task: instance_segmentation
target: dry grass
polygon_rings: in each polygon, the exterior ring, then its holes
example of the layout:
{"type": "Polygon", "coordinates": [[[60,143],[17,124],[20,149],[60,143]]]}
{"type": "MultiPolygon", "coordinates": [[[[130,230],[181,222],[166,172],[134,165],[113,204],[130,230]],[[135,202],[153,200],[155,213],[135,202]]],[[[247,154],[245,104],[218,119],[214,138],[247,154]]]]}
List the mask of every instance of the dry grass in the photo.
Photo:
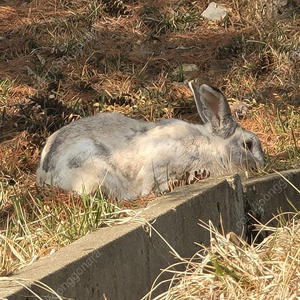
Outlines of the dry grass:
{"type": "MultiPolygon", "coordinates": [[[[201,246],[202,250],[195,254],[191,260],[180,258],[181,262],[163,271],[163,273],[170,273],[172,278],[169,282],[170,287],[168,291],[155,297],[151,296],[155,290],[155,286],[144,299],[162,300],[171,299],[229,299],[298,299],[300,288],[299,284],[300,268],[300,227],[299,214],[291,216],[288,222],[279,227],[264,225],[258,226],[259,233],[266,231],[270,235],[259,245],[249,244],[233,233],[225,235],[217,231],[213,224],[200,224],[211,233],[210,247],[201,246]],[[186,268],[183,272],[175,271],[182,265],[186,268]]],[[[281,223],[285,216],[279,215],[275,219],[281,223]]]]}
{"type": "MultiPolygon", "coordinates": [[[[29,2],[6,0],[0,7],[0,166],[0,261],[2,275],[10,273],[38,257],[62,246],[104,224],[100,221],[93,224],[84,223],[85,230],[71,230],[76,222],[81,222],[83,213],[106,216],[115,211],[116,207],[101,197],[85,201],[57,190],[40,190],[35,187],[35,174],[40,152],[48,136],[62,126],[76,119],[102,111],[118,111],[135,118],[143,118],[150,121],[165,118],[175,117],[194,122],[199,121],[191,93],[185,83],[188,78],[217,86],[224,91],[232,103],[242,99],[248,103],[249,109],[245,119],[239,121],[242,126],[257,133],[262,142],[267,162],[266,172],[283,169],[299,165],[300,115],[299,100],[300,88],[300,29],[299,11],[291,3],[290,11],[284,10],[275,23],[265,10],[265,0],[256,1],[256,6],[244,0],[228,0],[222,1],[229,10],[228,18],[221,24],[212,24],[200,17],[208,1],[165,1],[147,2],[131,0],[121,1],[56,1],[34,0],[29,2]],[[46,237],[39,240],[31,234],[44,222],[45,218],[53,223],[41,229],[46,237]],[[184,64],[195,64],[199,70],[189,73],[183,72],[184,64]],[[67,236],[59,231],[64,223],[64,230],[74,232],[67,236]]],[[[129,206],[145,206],[148,200],[140,199],[129,206]]]]}
{"type": "Polygon", "coordinates": [[[126,210],[120,210],[115,204],[108,202],[99,195],[92,196],[83,195],[80,197],[77,195],[69,195],[56,189],[40,189],[37,191],[21,191],[13,186],[8,188],[0,184],[0,190],[4,204],[0,213],[0,224],[1,228],[0,233],[0,276],[6,276],[43,257],[53,253],[62,247],[67,245],[77,239],[102,226],[109,226],[115,222],[119,222],[120,217],[126,216],[126,210]]]}
{"type": "MultiPolygon", "coordinates": [[[[63,300],[63,298],[51,288],[42,282],[38,281],[33,281],[21,278],[16,279],[12,279],[8,277],[0,277],[0,285],[4,286],[7,292],[8,291],[13,290],[15,286],[20,286],[29,291],[32,295],[32,297],[35,296],[35,299],[39,299],[41,300],[45,299],[40,296],[32,290],[33,287],[37,288],[52,295],[51,297],[52,297],[58,300],[63,300]]],[[[6,300],[4,299],[0,298],[3,300],[6,300]]]]}

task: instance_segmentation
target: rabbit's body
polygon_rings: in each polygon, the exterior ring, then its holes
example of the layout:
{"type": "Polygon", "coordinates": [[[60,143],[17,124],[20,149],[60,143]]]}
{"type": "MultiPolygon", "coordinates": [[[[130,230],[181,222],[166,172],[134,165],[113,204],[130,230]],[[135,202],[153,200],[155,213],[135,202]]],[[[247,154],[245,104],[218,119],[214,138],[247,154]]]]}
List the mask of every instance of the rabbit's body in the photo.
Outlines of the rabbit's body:
{"type": "MultiPolygon", "coordinates": [[[[129,118],[117,113],[101,113],[94,116],[81,119],[62,128],[49,137],[41,156],[41,160],[37,173],[37,184],[47,183],[59,186],[65,190],[70,190],[78,192],[94,193],[99,187],[110,197],[125,198],[130,199],[140,195],[146,195],[154,189],[162,191],[168,190],[170,181],[176,181],[186,177],[187,181],[193,181],[193,175],[203,173],[213,176],[228,173],[239,167],[253,166],[257,163],[263,164],[263,156],[258,139],[254,134],[243,129],[233,120],[231,126],[224,122],[225,126],[230,132],[214,134],[215,130],[209,121],[202,125],[194,125],[180,120],[172,119],[164,120],[154,123],[129,118]],[[236,141],[242,143],[249,138],[257,155],[250,153],[246,153],[245,147],[236,147],[236,141]]],[[[210,86],[202,85],[210,89],[210,86]]],[[[222,93],[211,90],[215,93],[222,93]]]]}

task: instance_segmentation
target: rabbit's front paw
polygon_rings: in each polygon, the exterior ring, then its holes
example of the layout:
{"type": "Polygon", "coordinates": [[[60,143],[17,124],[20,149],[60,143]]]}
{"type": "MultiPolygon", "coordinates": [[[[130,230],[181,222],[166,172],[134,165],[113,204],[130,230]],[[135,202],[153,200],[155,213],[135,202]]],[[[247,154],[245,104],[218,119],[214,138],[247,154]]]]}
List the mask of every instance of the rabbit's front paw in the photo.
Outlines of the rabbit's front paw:
{"type": "Polygon", "coordinates": [[[186,171],[185,174],[182,175],[178,181],[178,179],[170,180],[168,183],[168,187],[170,191],[174,190],[176,188],[175,187],[193,184],[199,181],[210,177],[210,171],[209,171],[205,169],[199,169],[201,170],[196,170],[193,172],[186,171]]]}

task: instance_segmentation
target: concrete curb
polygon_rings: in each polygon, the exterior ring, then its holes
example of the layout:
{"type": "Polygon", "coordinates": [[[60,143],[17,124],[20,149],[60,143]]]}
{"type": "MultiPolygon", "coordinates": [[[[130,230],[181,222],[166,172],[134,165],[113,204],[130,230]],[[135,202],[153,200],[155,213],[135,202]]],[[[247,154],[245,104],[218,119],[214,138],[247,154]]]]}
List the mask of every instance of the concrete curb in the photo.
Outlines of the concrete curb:
{"type": "MultiPolygon", "coordinates": [[[[97,300],[101,299],[114,300],[130,300],[141,299],[149,290],[154,280],[161,270],[174,263],[174,255],[170,254],[170,249],[156,232],[148,228],[145,221],[141,226],[141,218],[137,218],[131,222],[110,228],[102,228],[82,238],[47,258],[37,261],[12,277],[10,282],[0,281],[0,299],[18,300],[31,299],[39,299],[14,281],[20,278],[26,279],[31,282],[41,281],[67,299],[97,300]]],[[[200,248],[194,242],[209,244],[209,233],[198,226],[199,218],[207,223],[210,219],[216,227],[220,229],[220,213],[222,217],[225,232],[233,231],[240,234],[248,228],[252,221],[246,212],[250,211],[259,221],[264,223],[277,213],[279,208],[283,211],[294,211],[285,199],[290,199],[296,207],[300,210],[300,195],[294,188],[278,175],[268,175],[263,177],[247,180],[242,183],[239,176],[235,176],[214,180],[206,180],[197,184],[180,188],[169,194],[159,198],[152,203],[150,208],[138,213],[146,220],[153,223],[154,227],[182,257],[190,257],[200,248]]],[[[300,185],[300,169],[281,172],[284,176],[299,189],[300,185]]],[[[30,288],[43,299],[58,299],[57,297],[42,290],[34,284],[29,284],[30,288]]],[[[162,286],[160,292],[165,290],[166,286],[162,286]]]]}

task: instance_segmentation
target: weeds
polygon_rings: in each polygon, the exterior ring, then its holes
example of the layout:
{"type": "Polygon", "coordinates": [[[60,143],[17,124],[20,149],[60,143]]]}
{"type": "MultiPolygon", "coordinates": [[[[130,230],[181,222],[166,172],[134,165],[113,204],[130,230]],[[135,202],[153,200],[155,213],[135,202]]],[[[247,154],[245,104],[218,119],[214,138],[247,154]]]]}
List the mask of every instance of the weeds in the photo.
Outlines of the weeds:
{"type": "Polygon", "coordinates": [[[13,85],[13,83],[10,79],[6,78],[4,79],[0,82],[0,101],[4,99],[8,96],[9,92],[13,85]]]}
{"type": "Polygon", "coordinates": [[[1,188],[0,210],[1,214],[0,247],[1,250],[0,263],[2,267],[0,274],[5,275],[15,271],[41,256],[48,254],[102,226],[106,226],[106,220],[116,219],[119,215],[117,206],[105,200],[100,193],[93,196],[83,195],[80,197],[76,195],[64,195],[53,189],[48,190],[46,194],[43,190],[29,191],[24,193],[16,185],[9,189],[2,181],[1,188]]]}
{"type": "Polygon", "coordinates": [[[210,247],[199,245],[202,249],[189,260],[178,257],[181,261],[164,270],[161,275],[171,274],[172,278],[162,283],[169,283],[169,289],[156,297],[152,296],[156,288],[160,286],[159,277],[150,292],[143,299],[163,300],[170,299],[264,299],[274,299],[293,298],[298,294],[299,258],[299,232],[300,228],[299,216],[296,212],[290,219],[291,215],[280,214],[269,222],[276,220],[280,226],[258,225],[259,233],[267,231],[270,235],[259,245],[249,244],[231,232],[225,236],[216,229],[213,224],[201,222],[200,226],[209,231],[211,236],[210,247]],[[184,267],[185,271],[175,271],[179,268],[184,267]]]}

